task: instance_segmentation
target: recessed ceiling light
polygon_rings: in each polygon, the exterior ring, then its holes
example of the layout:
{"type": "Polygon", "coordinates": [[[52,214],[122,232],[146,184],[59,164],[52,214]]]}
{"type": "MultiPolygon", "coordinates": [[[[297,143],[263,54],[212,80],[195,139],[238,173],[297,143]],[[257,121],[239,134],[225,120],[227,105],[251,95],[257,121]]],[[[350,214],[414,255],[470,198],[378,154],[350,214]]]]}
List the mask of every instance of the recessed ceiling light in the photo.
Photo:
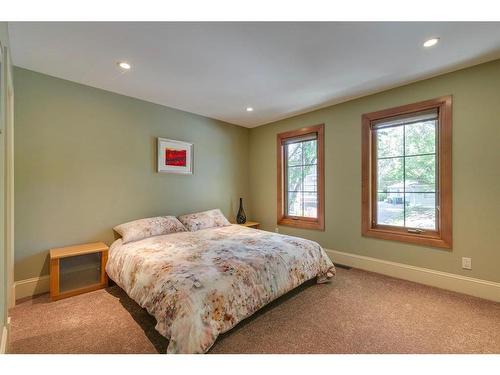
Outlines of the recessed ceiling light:
{"type": "Polygon", "coordinates": [[[118,66],[123,69],[125,70],[129,70],[131,69],[131,65],[129,63],[125,62],[118,62],[118,66]]]}
{"type": "Polygon", "coordinates": [[[247,107],[246,110],[248,112],[252,112],[254,110],[253,107],[247,107]]]}
{"type": "Polygon", "coordinates": [[[432,38],[428,40],[426,40],[423,44],[423,46],[427,48],[431,47],[435,45],[439,42],[439,38],[435,37],[437,38],[432,38]]]}

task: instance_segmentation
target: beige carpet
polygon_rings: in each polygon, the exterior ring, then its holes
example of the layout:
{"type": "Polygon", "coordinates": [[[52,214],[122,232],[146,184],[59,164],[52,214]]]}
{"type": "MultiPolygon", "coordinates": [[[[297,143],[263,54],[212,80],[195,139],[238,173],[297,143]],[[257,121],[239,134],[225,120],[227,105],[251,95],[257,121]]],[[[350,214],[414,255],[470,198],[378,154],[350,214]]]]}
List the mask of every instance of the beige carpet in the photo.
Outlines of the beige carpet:
{"type": "MultiPolygon", "coordinates": [[[[308,283],[271,304],[218,339],[209,353],[500,353],[500,304],[480,299],[358,270],[339,269],[336,280],[330,284],[319,285],[308,283]]],[[[10,349],[12,353],[164,353],[168,342],[154,330],[155,321],[119,288],[116,286],[55,302],[49,302],[48,296],[44,295],[17,305],[11,312],[12,319],[10,349]]]]}

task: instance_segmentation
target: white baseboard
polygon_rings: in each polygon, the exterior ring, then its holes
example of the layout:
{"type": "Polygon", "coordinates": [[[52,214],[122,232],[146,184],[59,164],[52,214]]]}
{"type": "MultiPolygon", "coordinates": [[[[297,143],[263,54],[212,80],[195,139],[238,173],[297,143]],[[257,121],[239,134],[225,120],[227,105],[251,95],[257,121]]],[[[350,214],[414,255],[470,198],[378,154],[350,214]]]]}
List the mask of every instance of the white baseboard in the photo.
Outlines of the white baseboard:
{"type": "Polygon", "coordinates": [[[50,288],[50,277],[47,275],[38,277],[17,281],[14,284],[14,299],[16,300],[40,294],[49,292],[50,288]]]}
{"type": "Polygon", "coordinates": [[[360,269],[374,272],[427,285],[449,290],[486,299],[491,300],[496,302],[500,302],[500,283],[463,276],[399,263],[333,250],[325,249],[330,258],[336,263],[360,269]]]}
{"type": "MultiPolygon", "coordinates": [[[[500,302],[500,283],[478,279],[409,265],[400,263],[383,260],[329,249],[324,249],[334,262],[359,269],[370,271],[402,279],[436,287],[474,296],[498,302],[500,302]]],[[[14,283],[15,293],[15,300],[49,292],[49,275],[18,281],[14,283]]]]}
{"type": "Polygon", "coordinates": [[[7,320],[7,325],[2,327],[2,329],[0,341],[0,354],[6,354],[8,351],[8,343],[10,328],[10,316],[7,320]]]}

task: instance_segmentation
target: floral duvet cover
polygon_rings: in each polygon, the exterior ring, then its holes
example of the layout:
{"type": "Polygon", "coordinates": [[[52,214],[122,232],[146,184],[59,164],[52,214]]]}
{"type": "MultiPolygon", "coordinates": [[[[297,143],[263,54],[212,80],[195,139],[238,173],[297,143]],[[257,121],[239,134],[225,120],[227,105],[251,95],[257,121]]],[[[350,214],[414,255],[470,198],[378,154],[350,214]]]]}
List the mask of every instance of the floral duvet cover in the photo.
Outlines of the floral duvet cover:
{"type": "Polygon", "coordinates": [[[183,232],[153,237],[125,244],[119,239],[112,244],[106,269],[109,276],[134,300],[156,318],[158,332],[169,339],[167,353],[204,353],[212,346],[219,334],[224,333],[268,303],[310,279],[317,278],[318,283],[326,282],[335,275],[335,267],[319,244],[309,240],[233,225],[191,232],[183,232]]]}

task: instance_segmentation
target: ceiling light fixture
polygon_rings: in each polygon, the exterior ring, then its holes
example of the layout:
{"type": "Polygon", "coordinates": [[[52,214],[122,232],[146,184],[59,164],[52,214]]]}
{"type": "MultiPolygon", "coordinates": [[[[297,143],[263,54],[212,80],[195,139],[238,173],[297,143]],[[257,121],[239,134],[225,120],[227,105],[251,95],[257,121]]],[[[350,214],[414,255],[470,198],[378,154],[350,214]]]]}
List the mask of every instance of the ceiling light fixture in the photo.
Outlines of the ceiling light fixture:
{"type": "Polygon", "coordinates": [[[131,65],[129,63],[125,62],[117,62],[118,66],[124,70],[129,70],[131,69],[131,65]]]}
{"type": "Polygon", "coordinates": [[[435,45],[439,42],[439,38],[435,37],[427,40],[423,43],[423,46],[427,48],[431,47],[435,45]]]}
{"type": "Polygon", "coordinates": [[[247,107],[246,110],[248,112],[252,112],[254,109],[251,107],[247,107]]]}

